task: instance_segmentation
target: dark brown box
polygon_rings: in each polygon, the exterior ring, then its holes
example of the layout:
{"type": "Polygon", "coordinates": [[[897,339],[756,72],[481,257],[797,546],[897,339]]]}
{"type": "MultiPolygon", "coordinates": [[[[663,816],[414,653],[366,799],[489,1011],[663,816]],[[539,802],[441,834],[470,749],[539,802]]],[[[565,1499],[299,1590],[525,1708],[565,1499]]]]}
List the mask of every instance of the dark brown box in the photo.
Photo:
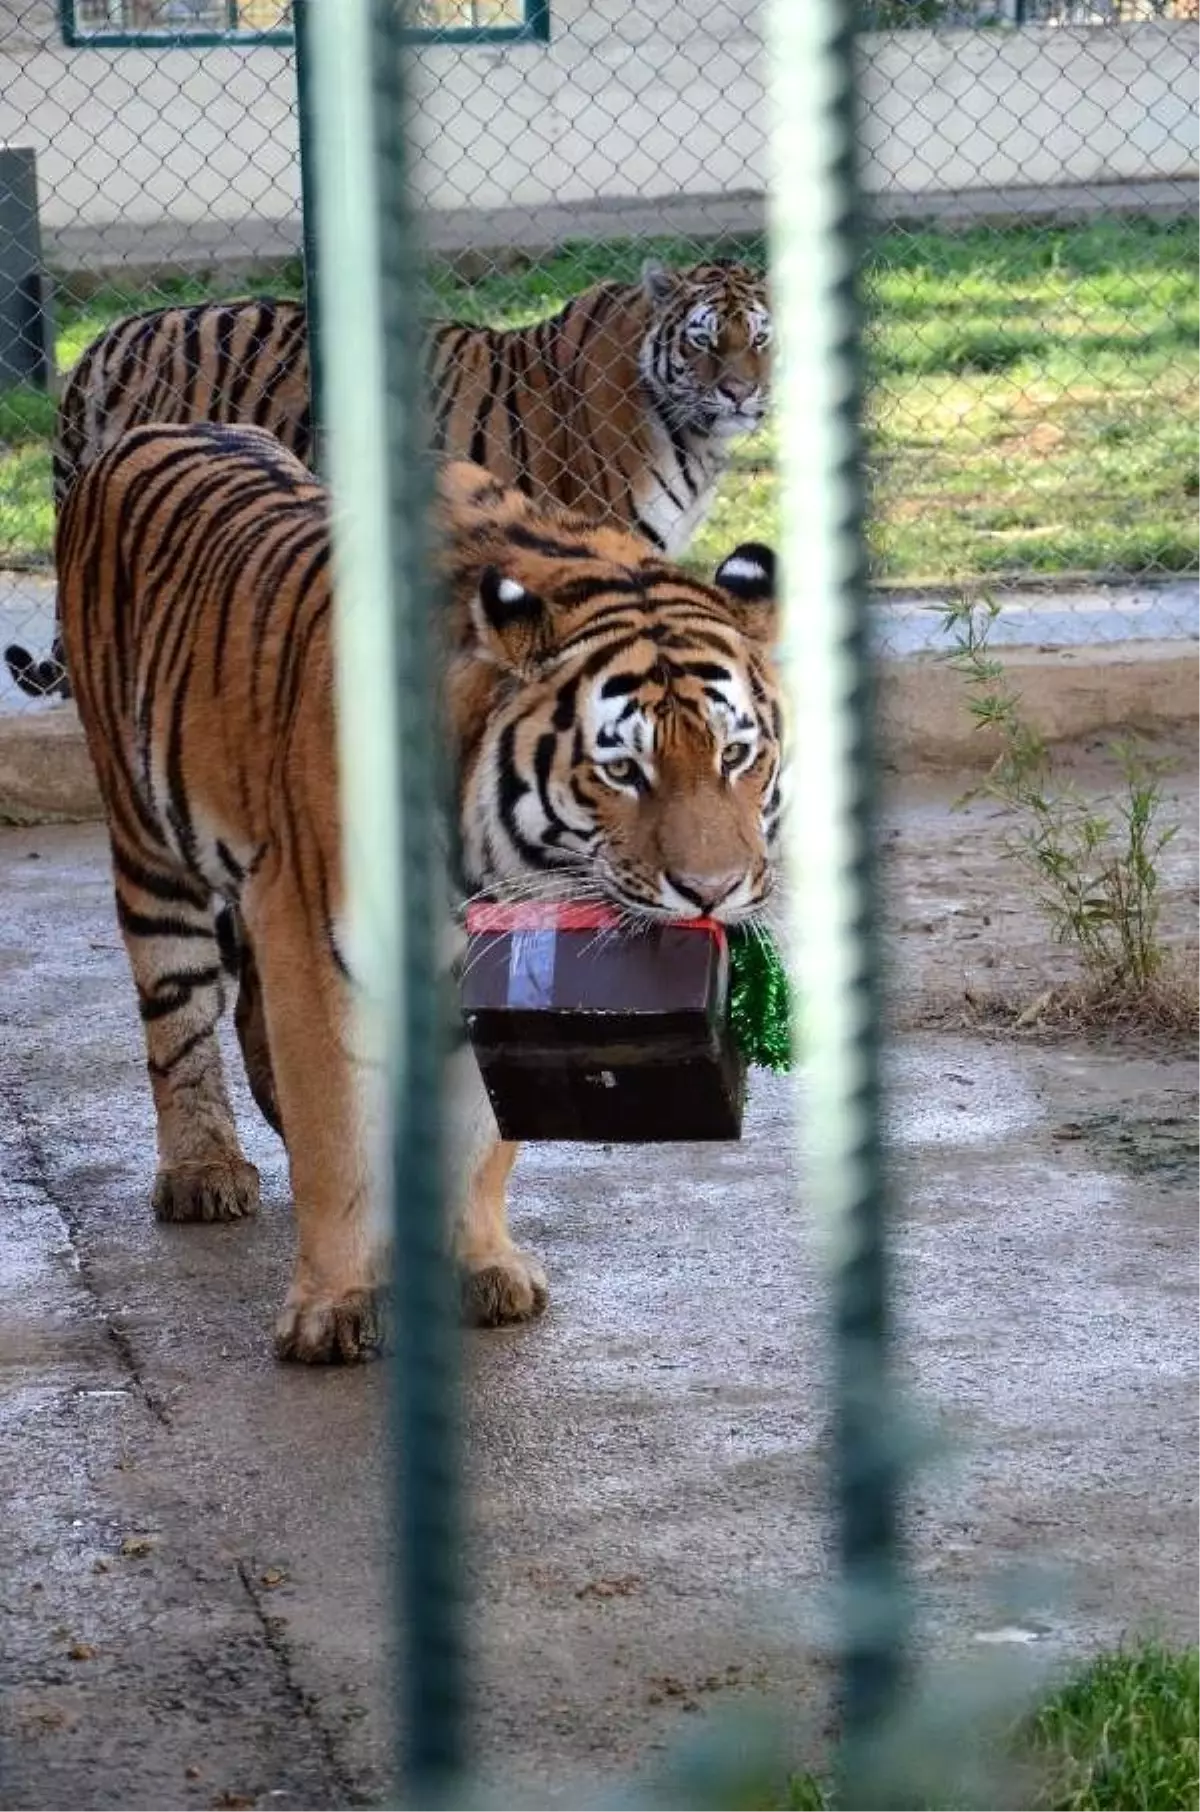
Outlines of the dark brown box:
{"type": "Polygon", "coordinates": [[[468,948],[460,987],[465,1024],[503,1137],[516,1140],[635,1141],[727,1140],[741,1137],[746,1067],[728,1025],[728,947],[723,927],[709,920],[651,923],[628,930],[610,909],[578,906],[478,906],[467,911],[468,948]]]}

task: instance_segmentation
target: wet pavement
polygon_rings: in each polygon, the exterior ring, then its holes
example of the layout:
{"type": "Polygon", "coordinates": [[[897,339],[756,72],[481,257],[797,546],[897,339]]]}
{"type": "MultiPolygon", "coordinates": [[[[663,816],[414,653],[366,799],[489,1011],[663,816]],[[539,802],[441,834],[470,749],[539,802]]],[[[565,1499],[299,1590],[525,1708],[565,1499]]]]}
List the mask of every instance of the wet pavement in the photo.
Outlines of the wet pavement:
{"type": "MultiPolygon", "coordinates": [[[[0,1803],[6,1807],[337,1806],[384,1798],[388,1773],[392,1609],[383,1372],[285,1369],[270,1359],[269,1328],[289,1271],[291,1236],[282,1151],[236,1085],[246,1148],[264,1176],[261,1217],[232,1227],[159,1227],[149,1213],[153,1123],[128,970],[115,930],[102,833],[95,827],[0,832],[0,1473],[9,1489],[1,1536],[0,1803]]],[[[829,1690],[828,1360],[818,1239],[794,1180],[789,1085],[758,1077],[745,1140],[736,1147],[529,1150],[516,1174],[514,1229],[549,1271],[552,1308],[539,1326],[469,1338],[467,1443],[473,1542],[464,1563],[477,1655],[473,1735],[490,1777],[531,1793],[645,1761],[716,1710],[767,1693],[794,1708],[798,1739],[823,1727],[829,1690]]],[[[911,1562],[926,1651],[941,1658],[978,1654],[998,1634],[1045,1663],[1145,1630],[1194,1638],[1196,1592],[1195,1067],[1190,1059],[912,1030],[895,1039],[890,1058],[899,1354],[915,1412],[948,1446],[919,1476],[910,1503],[911,1562]],[[1022,1576],[1022,1603],[1002,1596],[1022,1576]]]]}

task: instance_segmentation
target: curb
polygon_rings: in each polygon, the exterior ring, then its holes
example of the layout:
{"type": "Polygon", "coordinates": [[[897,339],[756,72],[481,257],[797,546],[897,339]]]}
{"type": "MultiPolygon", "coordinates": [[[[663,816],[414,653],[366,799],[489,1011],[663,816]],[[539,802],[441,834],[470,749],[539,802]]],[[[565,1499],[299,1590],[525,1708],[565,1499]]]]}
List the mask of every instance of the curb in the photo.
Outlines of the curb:
{"type": "MultiPolygon", "coordinates": [[[[1016,646],[997,650],[1029,724],[1051,743],[1066,742],[1103,732],[1140,732],[1151,736],[1195,727],[1200,718],[1200,648],[1187,642],[1148,640],[1047,650],[1016,646]]],[[[904,660],[884,660],[878,670],[878,731],[881,750],[889,766],[905,771],[986,768],[1001,750],[997,734],[979,729],[967,711],[965,681],[935,655],[919,654],[904,660]]]]}
{"type": "MultiPolygon", "coordinates": [[[[1191,644],[1149,641],[1049,651],[1023,648],[1004,649],[1004,665],[1019,692],[1028,721],[1050,742],[1071,740],[1104,731],[1134,730],[1153,735],[1194,727],[1200,719],[1200,651],[1191,644]]],[[[977,729],[966,711],[963,680],[933,655],[881,662],[878,691],[879,742],[887,766],[897,770],[979,769],[989,764],[999,749],[995,739],[977,729]]],[[[68,703],[33,714],[0,718],[0,824],[89,822],[104,816],[76,707],[68,703]]]]}
{"type": "Polygon", "coordinates": [[[84,822],[103,818],[95,776],[75,707],[68,703],[43,711],[0,717],[0,824],[20,825],[61,822],[84,822]]]}

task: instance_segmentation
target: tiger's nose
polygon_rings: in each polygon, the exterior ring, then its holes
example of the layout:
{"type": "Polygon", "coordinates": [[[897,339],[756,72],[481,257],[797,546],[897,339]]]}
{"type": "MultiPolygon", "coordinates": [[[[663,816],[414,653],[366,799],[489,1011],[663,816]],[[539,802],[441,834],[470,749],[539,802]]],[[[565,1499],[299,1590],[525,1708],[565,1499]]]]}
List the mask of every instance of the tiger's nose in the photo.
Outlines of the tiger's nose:
{"type": "Polygon", "coordinates": [[[739,870],[720,874],[705,874],[666,871],[664,878],[675,893],[696,907],[699,913],[709,913],[720,905],[737,887],[743,879],[743,872],[739,870]]]}
{"type": "Polygon", "coordinates": [[[731,402],[738,406],[748,400],[757,388],[755,383],[727,377],[721,381],[721,389],[731,402]]]}

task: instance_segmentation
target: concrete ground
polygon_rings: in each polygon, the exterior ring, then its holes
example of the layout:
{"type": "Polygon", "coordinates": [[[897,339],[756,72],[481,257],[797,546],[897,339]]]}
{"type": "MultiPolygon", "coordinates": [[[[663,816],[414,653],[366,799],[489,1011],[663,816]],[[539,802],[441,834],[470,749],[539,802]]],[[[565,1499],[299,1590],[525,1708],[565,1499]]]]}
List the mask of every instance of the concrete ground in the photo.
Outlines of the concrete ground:
{"type": "MultiPolygon", "coordinates": [[[[260,1219],[234,1227],[163,1228],[149,1216],[153,1124],[129,977],[114,925],[102,833],[95,827],[0,831],[0,1188],[0,1473],[9,1488],[0,1533],[0,1802],[4,1807],[347,1806],[387,1795],[392,1627],[384,1371],[287,1370],[270,1359],[268,1329],[289,1269],[291,1237],[283,1153],[237,1086],[240,1119],[264,1185],[260,1219]]],[[[799,1747],[822,1731],[828,1708],[828,1369],[817,1245],[793,1172],[789,1085],[759,1076],[743,1143],[734,1147],[528,1150],[518,1171],[514,1224],[550,1272],[552,1308],[537,1327],[468,1338],[469,1585],[476,1656],[475,1742],[490,1778],[528,1796],[646,1761],[716,1710],[767,1693],[790,1708],[799,1747]]],[[[898,980],[890,1068],[900,1362],[914,1408],[951,1446],[913,1487],[908,1528],[924,1651],[943,1661],[988,1652],[997,1633],[1049,1664],[1141,1630],[1194,1638],[1196,1597],[1195,1062],[1167,1049],[1032,1043],[927,1029],[967,981],[1034,986],[1039,933],[1000,883],[987,811],[951,817],[946,789],[897,787],[889,808],[891,949],[898,980]],[[1016,1610],[1002,1596],[1020,1573],[1029,1589],[1016,1610]]],[[[1166,881],[1171,911],[1193,925],[1195,836],[1189,824],[1166,881]]]]}

